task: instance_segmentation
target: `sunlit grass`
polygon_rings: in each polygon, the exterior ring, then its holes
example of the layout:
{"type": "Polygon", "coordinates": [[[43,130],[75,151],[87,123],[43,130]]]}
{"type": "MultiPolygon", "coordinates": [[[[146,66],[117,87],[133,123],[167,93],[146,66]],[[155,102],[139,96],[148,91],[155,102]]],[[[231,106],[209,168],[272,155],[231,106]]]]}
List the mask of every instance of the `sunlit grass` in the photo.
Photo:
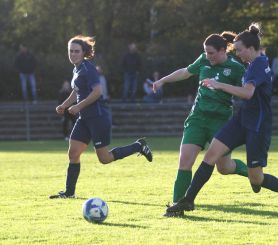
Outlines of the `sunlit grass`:
{"type": "MultiPolygon", "coordinates": [[[[252,192],[247,179],[236,175],[222,176],[216,172],[201,192],[196,200],[196,211],[186,213],[185,218],[166,218],[162,216],[165,210],[165,205],[172,200],[172,189],[176,174],[180,138],[148,138],[154,153],[154,163],[147,163],[144,158],[135,155],[108,165],[102,165],[98,163],[96,156],[92,149],[87,150],[82,159],[80,176],[76,191],[79,198],[72,200],[49,200],[48,196],[64,189],[67,161],[67,143],[63,141],[0,142],[0,244],[112,244],[277,244],[278,230],[278,201],[277,193],[265,190],[258,194],[252,192]],[[83,219],[81,211],[82,203],[88,198],[95,196],[100,197],[106,201],[109,207],[109,217],[102,225],[90,224],[83,219]]],[[[278,138],[274,137],[266,171],[278,176],[278,138]]],[[[113,140],[112,147],[129,143],[136,139],[113,140]]],[[[243,149],[233,152],[235,157],[245,160],[245,153],[243,149]]],[[[202,153],[198,158],[194,167],[194,172],[201,161],[202,153]]]]}

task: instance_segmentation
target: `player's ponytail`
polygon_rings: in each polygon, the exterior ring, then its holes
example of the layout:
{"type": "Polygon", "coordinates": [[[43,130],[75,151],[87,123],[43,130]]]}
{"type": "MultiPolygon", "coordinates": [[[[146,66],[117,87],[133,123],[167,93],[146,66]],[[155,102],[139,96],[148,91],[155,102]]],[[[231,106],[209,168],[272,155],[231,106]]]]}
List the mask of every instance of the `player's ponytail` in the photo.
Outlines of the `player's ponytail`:
{"type": "Polygon", "coordinates": [[[249,27],[248,29],[250,33],[251,33],[258,36],[261,34],[260,31],[261,28],[260,27],[259,23],[252,23],[249,27]]]}
{"type": "Polygon", "coordinates": [[[237,34],[234,32],[229,31],[225,31],[221,33],[221,36],[226,40],[227,44],[227,51],[232,51],[233,49],[233,41],[237,34]]]}

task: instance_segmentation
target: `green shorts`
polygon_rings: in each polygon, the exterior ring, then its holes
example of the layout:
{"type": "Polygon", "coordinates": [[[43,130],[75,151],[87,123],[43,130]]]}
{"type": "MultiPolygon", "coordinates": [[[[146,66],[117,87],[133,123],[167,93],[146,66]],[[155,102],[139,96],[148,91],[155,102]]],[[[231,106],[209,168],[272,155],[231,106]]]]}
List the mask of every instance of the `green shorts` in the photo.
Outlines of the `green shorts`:
{"type": "Polygon", "coordinates": [[[196,114],[192,114],[185,120],[184,125],[184,129],[182,141],[181,143],[184,144],[194,144],[200,146],[203,150],[208,142],[209,143],[210,143],[217,131],[224,126],[224,125],[227,121],[225,118],[225,120],[214,117],[215,118],[209,117],[207,117],[203,115],[196,114]]]}

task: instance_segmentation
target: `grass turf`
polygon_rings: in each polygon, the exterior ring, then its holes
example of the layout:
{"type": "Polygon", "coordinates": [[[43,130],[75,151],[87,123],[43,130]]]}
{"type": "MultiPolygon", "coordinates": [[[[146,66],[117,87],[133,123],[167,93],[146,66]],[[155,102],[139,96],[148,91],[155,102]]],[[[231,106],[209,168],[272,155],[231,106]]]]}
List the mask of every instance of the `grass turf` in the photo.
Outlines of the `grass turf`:
{"type": "MultiPolygon", "coordinates": [[[[215,171],[211,179],[200,193],[196,200],[196,210],[188,213],[182,218],[166,218],[162,216],[165,210],[165,205],[172,200],[172,191],[177,169],[180,138],[149,138],[148,141],[154,153],[154,163],[149,163],[142,157],[132,156],[108,165],[102,165],[98,163],[96,156],[91,147],[83,155],[81,160],[81,172],[76,191],[79,198],[75,199],[49,200],[48,196],[62,190],[65,182],[67,164],[67,142],[62,141],[0,142],[0,213],[1,217],[0,236],[0,244],[141,244],[277,244],[278,230],[278,213],[277,194],[264,189],[257,195],[252,192],[247,178],[236,175],[222,176],[215,171]],[[81,210],[83,202],[87,199],[96,196],[106,200],[109,207],[109,216],[102,225],[90,224],[83,219],[81,210]]],[[[264,171],[278,176],[278,138],[274,136],[269,156],[268,166],[264,171]]],[[[114,139],[112,147],[129,143],[136,139],[114,139]]],[[[234,152],[233,157],[245,160],[245,153],[243,148],[234,152]]],[[[195,164],[193,173],[201,162],[203,154],[200,154],[195,164]]]]}

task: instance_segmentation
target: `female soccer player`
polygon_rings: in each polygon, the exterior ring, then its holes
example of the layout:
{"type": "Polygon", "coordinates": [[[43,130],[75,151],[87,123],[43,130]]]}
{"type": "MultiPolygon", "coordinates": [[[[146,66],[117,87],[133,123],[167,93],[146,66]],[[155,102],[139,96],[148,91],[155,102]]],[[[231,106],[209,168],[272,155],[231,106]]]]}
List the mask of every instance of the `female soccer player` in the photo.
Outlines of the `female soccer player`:
{"type": "Polygon", "coordinates": [[[260,29],[257,23],[250,25],[249,29],[242,32],[235,37],[234,42],[234,47],[238,56],[245,62],[249,63],[248,68],[245,74],[242,87],[220,83],[212,79],[207,80],[203,83],[206,87],[231,94],[239,97],[243,99],[243,103],[238,113],[229,120],[225,125],[215,136],[200,166],[196,172],[185,197],[180,200],[176,205],[168,208],[167,212],[180,212],[194,210],[194,200],[201,188],[209,179],[212,174],[214,167],[214,163],[218,161],[222,156],[239,146],[245,144],[247,156],[248,175],[253,191],[257,194],[262,187],[278,192],[278,179],[271,175],[263,173],[263,169],[267,164],[267,157],[271,139],[271,128],[272,122],[271,99],[272,90],[271,77],[271,72],[267,57],[261,54],[260,47],[260,29]]]}
{"type": "MultiPolygon", "coordinates": [[[[184,124],[184,132],[180,148],[179,167],[174,187],[173,199],[173,203],[175,203],[184,196],[191,182],[192,176],[192,167],[200,151],[205,147],[206,143],[210,142],[215,134],[225,123],[232,116],[232,96],[224,91],[216,90],[211,90],[205,87],[200,84],[194,104],[189,115],[184,124]]],[[[230,32],[223,32],[221,35],[217,34],[213,34],[207,37],[203,44],[205,52],[192,64],[185,68],[180,69],[167,76],[160,79],[153,84],[154,92],[166,83],[168,83],[186,79],[193,75],[199,75],[199,81],[208,78],[213,78],[224,84],[239,85],[245,70],[243,66],[232,57],[227,54],[230,49],[235,34],[230,32]]],[[[218,171],[222,174],[239,174],[247,177],[247,166],[241,161],[236,159],[232,160],[229,154],[220,158],[217,165],[218,171]]],[[[179,213],[170,213],[166,212],[164,216],[179,216],[179,213]]]]}
{"type": "Polygon", "coordinates": [[[79,117],[76,122],[70,136],[68,153],[69,159],[69,164],[67,172],[66,186],[66,190],[53,195],[49,198],[70,198],[75,197],[75,189],[80,170],[80,156],[86,149],[92,139],[98,159],[102,164],[107,164],[130,155],[137,152],[145,156],[148,161],[152,162],[152,154],[150,149],[144,139],[139,139],[131,145],[115,148],[109,151],[108,146],[110,144],[111,132],[111,116],[109,111],[103,102],[101,91],[101,87],[98,74],[95,66],[90,60],[94,55],[94,47],[95,43],[92,38],[79,35],[69,40],[68,45],[68,54],[70,62],[74,65],[73,76],[71,83],[73,90],[67,99],[60,105],[56,108],[57,114],[63,114],[65,109],[69,107],[68,112],[74,115],[79,114],[79,117]],[[78,104],[71,105],[76,102],[78,104]]]}

